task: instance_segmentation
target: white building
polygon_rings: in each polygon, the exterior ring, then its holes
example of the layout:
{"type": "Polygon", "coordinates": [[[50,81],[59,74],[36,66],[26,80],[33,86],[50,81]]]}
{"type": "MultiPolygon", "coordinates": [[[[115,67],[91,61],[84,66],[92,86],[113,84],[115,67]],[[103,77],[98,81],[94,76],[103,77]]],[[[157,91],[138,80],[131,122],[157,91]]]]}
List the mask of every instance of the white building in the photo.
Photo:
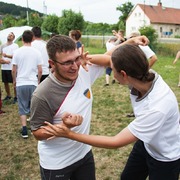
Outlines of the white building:
{"type": "Polygon", "coordinates": [[[159,2],[157,6],[147,5],[143,4],[139,4],[135,5],[128,17],[126,21],[126,35],[128,36],[132,31],[136,31],[140,29],[139,28],[146,26],[150,26],[150,25],[157,31],[158,37],[175,37],[176,35],[180,36],[180,9],[171,8],[165,7],[163,7],[161,2],[159,2]]]}

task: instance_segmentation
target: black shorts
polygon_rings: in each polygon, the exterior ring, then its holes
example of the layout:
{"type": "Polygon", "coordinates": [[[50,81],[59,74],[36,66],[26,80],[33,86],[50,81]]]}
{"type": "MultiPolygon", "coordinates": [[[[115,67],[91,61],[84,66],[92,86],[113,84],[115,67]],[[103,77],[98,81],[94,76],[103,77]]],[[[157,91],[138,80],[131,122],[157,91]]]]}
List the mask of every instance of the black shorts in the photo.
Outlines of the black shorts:
{"type": "Polygon", "coordinates": [[[106,70],[106,74],[110,76],[111,75],[112,69],[111,67],[107,67],[106,70]]]}
{"type": "Polygon", "coordinates": [[[57,170],[48,170],[41,167],[40,166],[41,176],[41,180],[55,180],[53,179],[62,180],[79,180],[77,179],[84,180],[96,180],[95,175],[95,167],[94,158],[91,150],[89,153],[87,153],[85,157],[77,162],[65,168],[57,170]]]}
{"type": "Polygon", "coordinates": [[[5,83],[13,83],[13,80],[11,70],[3,70],[1,71],[2,73],[2,82],[5,83]]]}

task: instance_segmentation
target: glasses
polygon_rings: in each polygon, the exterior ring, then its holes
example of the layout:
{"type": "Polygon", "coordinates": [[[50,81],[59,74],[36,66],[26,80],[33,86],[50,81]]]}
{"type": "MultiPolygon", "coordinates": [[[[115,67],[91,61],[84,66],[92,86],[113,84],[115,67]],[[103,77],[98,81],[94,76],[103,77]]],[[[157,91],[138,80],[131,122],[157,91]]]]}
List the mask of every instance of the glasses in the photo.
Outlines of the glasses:
{"type": "Polygon", "coordinates": [[[74,65],[75,62],[77,66],[78,65],[82,62],[80,62],[81,57],[80,56],[78,57],[74,60],[69,60],[65,62],[61,62],[54,60],[55,62],[61,65],[69,67],[67,66],[70,66],[74,65]]]}

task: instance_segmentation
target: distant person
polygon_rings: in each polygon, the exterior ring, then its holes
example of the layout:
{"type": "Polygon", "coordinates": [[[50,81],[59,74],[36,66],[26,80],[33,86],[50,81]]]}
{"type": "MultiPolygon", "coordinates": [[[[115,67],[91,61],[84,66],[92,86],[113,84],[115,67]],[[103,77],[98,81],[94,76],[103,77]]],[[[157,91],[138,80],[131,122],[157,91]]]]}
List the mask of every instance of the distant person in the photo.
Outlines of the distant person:
{"type": "MultiPolygon", "coordinates": [[[[89,135],[78,132],[71,128],[72,129],[67,128],[69,123],[75,121],[76,124],[84,123],[83,117],[69,113],[64,113],[62,116],[62,123],[53,125],[54,124],[46,123],[47,126],[41,127],[46,130],[48,135],[54,136],[54,140],[58,138],[68,138],[84,143],[97,147],[110,149],[119,148],[133,143],[134,145],[120,178],[122,180],[146,180],[149,175],[149,180],[178,180],[180,171],[180,118],[178,102],[174,93],[158,73],[152,70],[149,70],[149,64],[145,55],[140,48],[136,45],[125,44],[114,51],[111,57],[112,61],[112,66],[115,78],[119,81],[120,84],[131,87],[130,94],[132,106],[134,107],[135,118],[128,126],[123,129],[116,135],[111,137],[96,135],[89,135]]],[[[107,59],[103,55],[101,59],[107,59]]],[[[100,56],[97,60],[101,61],[100,56]]]]}
{"type": "MultiPolygon", "coordinates": [[[[118,39],[114,36],[113,36],[107,40],[106,45],[106,50],[108,51],[116,46],[115,43],[117,40],[118,39]]],[[[105,85],[103,86],[109,86],[110,82],[110,76],[112,72],[112,68],[110,67],[106,67],[105,81],[106,81],[105,85]]],[[[115,80],[113,76],[112,84],[116,83],[115,82],[115,80]]]]}
{"type": "Polygon", "coordinates": [[[27,30],[23,32],[22,37],[23,46],[16,50],[13,56],[12,62],[13,68],[12,66],[13,83],[15,88],[16,88],[18,100],[19,113],[22,126],[22,130],[21,134],[23,138],[28,138],[27,121],[26,123],[27,118],[27,114],[28,116],[30,112],[30,106],[32,93],[33,93],[40,81],[42,74],[42,67],[43,61],[40,52],[30,45],[33,39],[33,35],[32,31],[28,30],[27,30]]]}
{"type": "Polygon", "coordinates": [[[37,49],[41,54],[43,59],[42,72],[42,76],[40,82],[42,82],[49,74],[49,62],[48,64],[49,57],[47,53],[46,44],[47,44],[46,41],[45,42],[42,38],[42,32],[40,27],[36,26],[32,28],[32,31],[34,35],[33,42],[32,40],[31,46],[37,49]]]}
{"type": "MultiPolygon", "coordinates": [[[[149,62],[149,67],[152,68],[152,67],[158,59],[154,51],[152,51],[152,49],[147,45],[148,46],[143,46],[139,45],[139,46],[143,52],[144,52],[146,57],[149,62]]],[[[141,33],[138,31],[133,31],[129,36],[129,38],[140,36],[141,36],[141,33]]]]}
{"type": "MultiPolygon", "coordinates": [[[[12,67],[12,63],[11,63],[13,56],[14,51],[19,48],[18,44],[14,43],[15,36],[13,32],[10,32],[7,37],[7,42],[0,47],[0,52],[1,56],[0,60],[2,77],[2,82],[4,83],[4,87],[6,92],[6,97],[2,100],[5,101],[11,100],[12,96],[11,95],[10,87],[9,83],[13,83],[12,75],[11,73],[12,67]]],[[[13,103],[16,103],[17,101],[16,90],[14,87],[14,96],[13,103]]]]}
{"type": "MultiPolygon", "coordinates": [[[[174,60],[173,63],[174,64],[177,62],[180,57],[180,51],[178,51],[174,60]]],[[[180,74],[179,76],[179,80],[178,87],[180,87],[180,74]]]]}
{"type": "Polygon", "coordinates": [[[79,30],[72,30],[69,32],[69,36],[75,41],[76,45],[77,48],[80,54],[81,54],[82,50],[82,44],[80,40],[81,38],[81,31],[79,30]]]}
{"type": "Polygon", "coordinates": [[[121,43],[122,43],[127,40],[124,36],[124,30],[120,30],[116,31],[117,30],[112,30],[113,35],[116,36],[117,40],[116,39],[115,45],[117,45],[121,43]]]}

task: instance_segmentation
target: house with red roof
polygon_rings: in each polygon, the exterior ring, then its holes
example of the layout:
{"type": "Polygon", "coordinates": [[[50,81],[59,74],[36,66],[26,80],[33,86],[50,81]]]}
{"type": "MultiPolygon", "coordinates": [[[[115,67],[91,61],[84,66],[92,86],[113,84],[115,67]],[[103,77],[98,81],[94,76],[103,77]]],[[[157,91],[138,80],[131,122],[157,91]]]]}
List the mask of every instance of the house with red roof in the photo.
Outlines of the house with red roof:
{"type": "Polygon", "coordinates": [[[171,37],[180,36],[180,9],[171,8],[165,7],[164,8],[162,4],[159,0],[159,3],[155,6],[143,4],[136,4],[130,13],[126,21],[126,36],[128,36],[132,31],[136,31],[140,28],[145,26],[149,26],[151,25],[157,32],[159,38],[168,37],[166,38],[171,37]]]}

